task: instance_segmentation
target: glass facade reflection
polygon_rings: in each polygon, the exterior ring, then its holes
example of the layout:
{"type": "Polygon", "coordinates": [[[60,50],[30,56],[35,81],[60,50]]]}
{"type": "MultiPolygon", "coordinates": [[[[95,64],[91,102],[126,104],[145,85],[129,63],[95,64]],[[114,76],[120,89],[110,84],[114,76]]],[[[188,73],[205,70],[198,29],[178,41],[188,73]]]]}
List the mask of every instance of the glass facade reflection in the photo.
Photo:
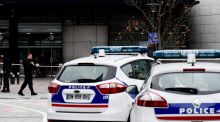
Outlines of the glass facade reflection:
{"type": "Polygon", "coordinates": [[[37,62],[41,65],[46,65],[48,66],[53,65],[57,65],[62,62],[62,24],[60,23],[19,23],[18,26],[18,46],[20,50],[20,55],[21,63],[22,59],[25,59],[26,54],[29,52],[33,53],[36,62],[37,62]]]}
{"type": "Polygon", "coordinates": [[[3,55],[7,53],[8,52],[9,44],[9,21],[7,20],[0,20],[0,55],[3,55]]]}

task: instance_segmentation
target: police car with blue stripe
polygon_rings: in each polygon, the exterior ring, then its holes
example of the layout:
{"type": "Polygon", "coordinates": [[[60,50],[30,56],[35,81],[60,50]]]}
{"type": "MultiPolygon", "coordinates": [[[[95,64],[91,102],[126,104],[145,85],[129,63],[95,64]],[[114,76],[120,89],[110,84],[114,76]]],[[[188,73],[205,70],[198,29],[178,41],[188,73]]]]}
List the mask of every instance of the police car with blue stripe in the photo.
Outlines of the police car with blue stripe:
{"type": "Polygon", "coordinates": [[[194,122],[220,122],[220,63],[217,63],[220,57],[220,50],[163,50],[161,51],[157,51],[153,54],[155,58],[160,59],[161,62],[167,62],[165,63],[159,64],[153,67],[148,81],[144,85],[143,90],[138,94],[137,99],[131,113],[131,122],[194,122]]]}
{"type": "Polygon", "coordinates": [[[129,86],[134,85],[138,86],[138,89],[140,89],[145,79],[149,76],[151,65],[154,60],[147,56],[147,48],[142,46],[116,46],[112,47],[102,46],[92,48],[92,54],[91,56],[78,59],[65,63],[57,77],[51,82],[48,88],[50,95],[49,99],[48,118],[49,121],[58,120],[66,120],[89,121],[127,121],[128,119],[134,97],[138,94],[133,94],[129,92],[129,86]]]}

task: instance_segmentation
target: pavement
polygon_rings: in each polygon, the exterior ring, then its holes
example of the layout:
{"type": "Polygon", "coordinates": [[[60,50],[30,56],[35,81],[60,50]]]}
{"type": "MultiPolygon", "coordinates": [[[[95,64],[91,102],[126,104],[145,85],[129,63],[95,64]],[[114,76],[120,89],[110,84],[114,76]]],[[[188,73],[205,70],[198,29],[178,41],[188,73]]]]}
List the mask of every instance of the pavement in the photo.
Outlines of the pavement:
{"type": "Polygon", "coordinates": [[[47,88],[49,83],[54,78],[34,78],[33,80],[33,84],[35,92],[39,94],[35,96],[31,96],[31,94],[28,86],[24,89],[23,94],[24,92],[25,96],[21,96],[17,94],[24,80],[21,78],[19,84],[11,84],[10,87],[10,93],[4,93],[0,92],[0,122],[47,122],[47,114],[46,116],[47,108],[47,104],[48,92],[47,88]]]}

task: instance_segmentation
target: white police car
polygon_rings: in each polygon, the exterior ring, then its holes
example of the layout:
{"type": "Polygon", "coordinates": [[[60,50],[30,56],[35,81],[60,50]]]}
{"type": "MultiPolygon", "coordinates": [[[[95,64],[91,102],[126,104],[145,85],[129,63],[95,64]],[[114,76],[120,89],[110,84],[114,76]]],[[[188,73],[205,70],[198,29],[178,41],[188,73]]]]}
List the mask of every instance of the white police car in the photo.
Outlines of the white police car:
{"type": "Polygon", "coordinates": [[[61,71],[58,75],[50,84],[48,88],[50,94],[49,101],[48,116],[48,120],[52,121],[55,120],[66,120],[89,121],[127,121],[129,116],[130,111],[132,107],[132,103],[134,100],[135,94],[129,94],[129,85],[137,85],[139,89],[140,89],[145,80],[149,75],[152,63],[155,59],[150,58],[146,55],[147,51],[147,48],[142,46],[117,46],[115,47],[96,47],[92,48],[92,55],[88,57],[78,59],[65,63],[61,71]]]}
{"type": "Polygon", "coordinates": [[[209,58],[220,58],[220,50],[186,50],[182,51],[178,50],[166,50],[162,51],[158,51],[154,52],[154,57],[159,58],[163,58],[167,60],[171,57],[173,61],[180,57],[182,61],[186,56],[188,53],[188,63],[184,62],[180,62],[160,64],[153,67],[151,74],[148,81],[145,85],[143,90],[138,95],[134,106],[131,113],[131,122],[210,122],[208,121],[216,122],[220,122],[220,63],[201,62],[195,62],[195,55],[198,60],[206,60],[209,58]]]}

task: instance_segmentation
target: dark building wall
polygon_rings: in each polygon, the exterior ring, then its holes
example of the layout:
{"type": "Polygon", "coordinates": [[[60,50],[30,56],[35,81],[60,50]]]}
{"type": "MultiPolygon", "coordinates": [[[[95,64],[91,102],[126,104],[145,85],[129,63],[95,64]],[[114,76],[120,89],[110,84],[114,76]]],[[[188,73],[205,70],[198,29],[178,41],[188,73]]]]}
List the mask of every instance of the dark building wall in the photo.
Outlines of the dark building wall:
{"type": "MultiPolygon", "coordinates": [[[[91,46],[100,45],[126,45],[126,39],[122,40],[115,39],[118,37],[118,33],[124,29],[118,26],[124,26],[123,21],[127,20],[130,17],[139,13],[136,9],[126,5],[122,0],[74,0],[49,0],[45,1],[41,0],[31,0],[33,1],[25,0],[2,0],[3,6],[0,6],[0,20],[9,20],[9,34],[9,48],[11,52],[16,51],[16,53],[21,53],[23,54],[13,55],[12,57],[15,63],[19,63],[21,59],[18,58],[24,58],[24,54],[28,52],[28,51],[32,51],[37,54],[37,53],[41,48],[45,48],[45,51],[40,51],[39,53],[49,52],[48,55],[52,54],[51,50],[55,48],[59,50],[63,50],[63,58],[60,62],[68,60],[72,58],[78,58],[80,54],[75,51],[69,58],[65,57],[66,53],[68,53],[67,49],[63,49],[64,43],[60,45],[53,45],[55,44],[47,45],[36,45],[34,41],[30,41],[32,45],[19,45],[22,43],[18,41],[25,36],[34,37],[26,34],[19,31],[19,28],[27,23],[27,25],[32,25],[30,24],[37,25],[41,23],[43,27],[47,22],[49,26],[49,24],[58,23],[62,25],[62,31],[61,35],[62,37],[61,41],[66,43],[66,38],[70,38],[63,35],[67,35],[65,30],[68,28],[80,28],[81,34],[90,32],[91,28],[95,28],[96,31],[91,31],[94,32],[97,38],[88,37],[88,39],[84,39],[84,43],[86,40],[87,42],[91,41],[98,42],[94,44],[90,44],[91,46]],[[12,9],[16,13],[16,17],[11,17],[12,9]],[[70,25],[66,27],[66,21],[71,21],[70,25]],[[88,27],[88,29],[82,29],[86,27],[88,27]],[[86,31],[81,31],[83,30],[88,30],[86,31]]],[[[70,39],[72,43],[83,41],[78,38],[70,39]]],[[[89,48],[83,55],[89,54],[89,48]]],[[[135,42],[129,42],[129,44],[138,44],[135,42]]],[[[71,32],[74,35],[75,31],[71,32]]],[[[47,59],[52,61],[52,58],[47,59]]],[[[41,25],[38,26],[41,27],[41,25]]]]}

